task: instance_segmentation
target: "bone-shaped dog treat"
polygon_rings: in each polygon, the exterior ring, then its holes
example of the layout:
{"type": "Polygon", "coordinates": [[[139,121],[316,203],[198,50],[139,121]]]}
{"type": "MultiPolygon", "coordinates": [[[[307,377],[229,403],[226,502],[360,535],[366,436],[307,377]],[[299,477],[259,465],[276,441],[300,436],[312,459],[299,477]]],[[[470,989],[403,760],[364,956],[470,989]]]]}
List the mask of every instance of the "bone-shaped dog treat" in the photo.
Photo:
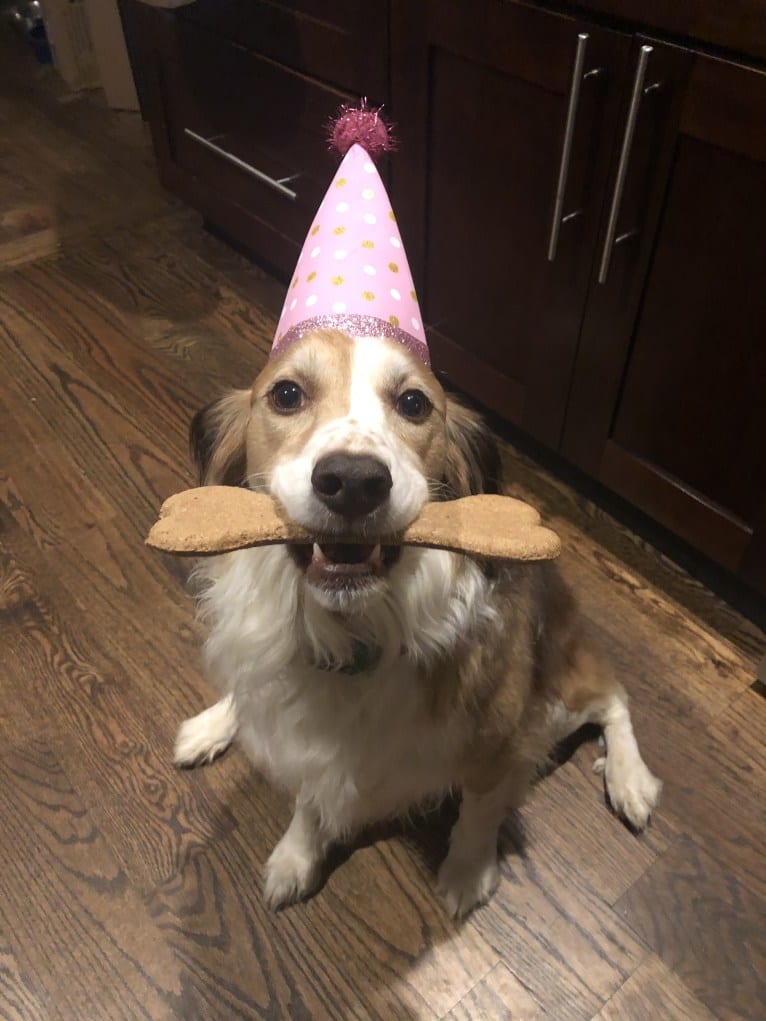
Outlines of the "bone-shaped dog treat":
{"type": "MultiPolygon", "coordinates": [[[[284,518],[279,507],[270,496],[235,487],[211,486],[179,492],[165,501],[146,541],[148,545],[163,551],[178,554],[213,555],[249,547],[278,544],[286,542],[309,543],[319,538],[284,518]]],[[[554,559],[560,553],[560,540],[554,532],[540,525],[540,516],[534,508],[514,498],[491,495],[477,495],[452,501],[427,503],[418,519],[399,535],[374,537],[383,542],[440,548],[495,559],[530,561],[554,559]]],[[[344,537],[332,536],[333,542],[340,542],[344,537]]],[[[349,538],[348,542],[359,542],[359,538],[349,538]]]]}

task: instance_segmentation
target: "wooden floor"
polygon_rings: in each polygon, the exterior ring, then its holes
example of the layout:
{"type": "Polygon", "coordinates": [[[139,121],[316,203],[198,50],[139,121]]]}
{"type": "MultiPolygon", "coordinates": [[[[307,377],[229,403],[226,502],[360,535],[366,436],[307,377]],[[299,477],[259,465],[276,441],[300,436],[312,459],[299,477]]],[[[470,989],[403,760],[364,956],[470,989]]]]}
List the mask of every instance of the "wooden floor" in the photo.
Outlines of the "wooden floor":
{"type": "Polygon", "coordinates": [[[289,818],[289,805],[234,751],[209,769],[179,773],[170,762],[175,726],[212,699],[200,670],[198,634],[180,563],[146,550],[141,543],[163,497],[192,482],[186,458],[186,427],[192,411],[229,384],[246,385],[265,357],[281,299],[281,287],[203,231],[197,217],[160,192],[139,118],[108,113],[96,96],[72,98],[5,39],[0,56],[0,539],[2,550],[0,600],[0,1018],[124,1021],[131,1019],[487,1019],[641,1021],[761,1019],[766,1001],[766,702],[753,674],[766,645],[759,631],[586,501],[509,449],[512,490],[534,501],[565,540],[564,568],[632,693],[636,726],[648,763],[666,782],[663,804],[646,836],[634,837],[606,809],[601,782],[590,769],[598,748],[590,741],[536,787],[529,804],[504,830],[503,884],[493,902],[460,927],[447,920],[432,885],[444,820],[360,843],[310,902],[273,916],[261,906],[260,868],[289,818]]]}

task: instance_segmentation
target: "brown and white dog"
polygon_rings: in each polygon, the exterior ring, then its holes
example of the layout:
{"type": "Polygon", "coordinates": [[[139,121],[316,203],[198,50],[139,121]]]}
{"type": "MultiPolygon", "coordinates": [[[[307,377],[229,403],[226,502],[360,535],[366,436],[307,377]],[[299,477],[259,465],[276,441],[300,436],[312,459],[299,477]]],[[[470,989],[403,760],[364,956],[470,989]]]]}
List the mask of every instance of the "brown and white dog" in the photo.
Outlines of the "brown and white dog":
{"type": "Polygon", "coordinates": [[[412,521],[427,500],[454,498],[486,491],[498,459],[494,441],[479,417],[447,396],[432,373],[401,344],[382,339],[354,340],[336,331],[312,332],[269,361],[250,390],[234,391],[196,415],[191,434],[204,483],[250,486],[273,494],[294,521],[323,537],[321,545],[246,549],[204,561],[201,609],[210,630],[205,649],[209,671],[224,693],[220,702],[180,726],[175,761],[187,765],[211,759],[238,736],[259,767],[296,798],[292,822],[265,865],[265,897],[274,909],[307,895],[317,883],[328,846],[370,823],[405,813],[419,803],[459,790],[463,799],[437,883],[451,914],[460,917],[489,898],[498,883],[497,834],[507,809],[518,806],[555,744],[587,722],[602,725],[608,751],[603,767],[611,806],[636,829],[644,828],[662,786],[646,768],[634,738],[625,692],[588,640],[572,598],[553,564],[487,563],[439,550],[378,545],[377,537],[395,534],[412,521]],[[340,534],[358,536],[356,546],[331,541],[340,534]]]}

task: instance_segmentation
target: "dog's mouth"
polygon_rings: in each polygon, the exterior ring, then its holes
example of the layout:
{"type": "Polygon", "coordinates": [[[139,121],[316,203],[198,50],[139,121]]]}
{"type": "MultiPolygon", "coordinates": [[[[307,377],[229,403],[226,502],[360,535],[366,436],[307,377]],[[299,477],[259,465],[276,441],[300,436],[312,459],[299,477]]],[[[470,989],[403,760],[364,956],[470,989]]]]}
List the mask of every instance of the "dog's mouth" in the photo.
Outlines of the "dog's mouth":
{"type": "Polygon", "coordinates": [[[290,544],[288,547],[292,555],[304,572],[309,583],[325,589],[348,589],[361,588],[373,581],[385,576],[401,555],[401,547],[396,545],[341,543],[329,541],[323,541],[310,544],[290,544]]]}

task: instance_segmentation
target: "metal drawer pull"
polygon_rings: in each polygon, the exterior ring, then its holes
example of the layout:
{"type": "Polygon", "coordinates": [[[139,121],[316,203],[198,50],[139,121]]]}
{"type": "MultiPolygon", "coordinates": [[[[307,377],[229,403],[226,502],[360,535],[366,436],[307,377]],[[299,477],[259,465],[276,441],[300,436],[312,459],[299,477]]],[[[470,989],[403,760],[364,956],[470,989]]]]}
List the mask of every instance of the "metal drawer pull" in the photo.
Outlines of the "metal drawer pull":
{"type": "Polygon", "coordinates": [[[644,84],[649,57],[653,50],[653,46],[643,45],[640,50],[619,160],[598,276],[598,284],[604,284],[607,280],[615,239],[616,229],[631,152],[637,119],[644,90],[644,84]]]}
{"type": "Polygon", "coordinates": [[[297,193],[285,185],[294,179],[299,175],[294,175],[280,179],[275,179],[252,166],[226,150],[188,128],[184,128],[184,134],[196,142],[255,178],[262,183],[266,185],[292,201],[297,200],[297,193]]]}
{"type": "Polygon", "coordinates": [[[563,223],[580,215],[581,209],[562,218],[577,111],[579,101],[581,84],[584,79],[597,76],[601,72],[600,68],[592,69],[583,76],[583,67],[585,59],[587,41],[589,37],[587,33],[579,33],[577,41],[565,126],[560,163],[548,249],[548,260],[553,261],[556,255],[560,229],[563,223]]]}

